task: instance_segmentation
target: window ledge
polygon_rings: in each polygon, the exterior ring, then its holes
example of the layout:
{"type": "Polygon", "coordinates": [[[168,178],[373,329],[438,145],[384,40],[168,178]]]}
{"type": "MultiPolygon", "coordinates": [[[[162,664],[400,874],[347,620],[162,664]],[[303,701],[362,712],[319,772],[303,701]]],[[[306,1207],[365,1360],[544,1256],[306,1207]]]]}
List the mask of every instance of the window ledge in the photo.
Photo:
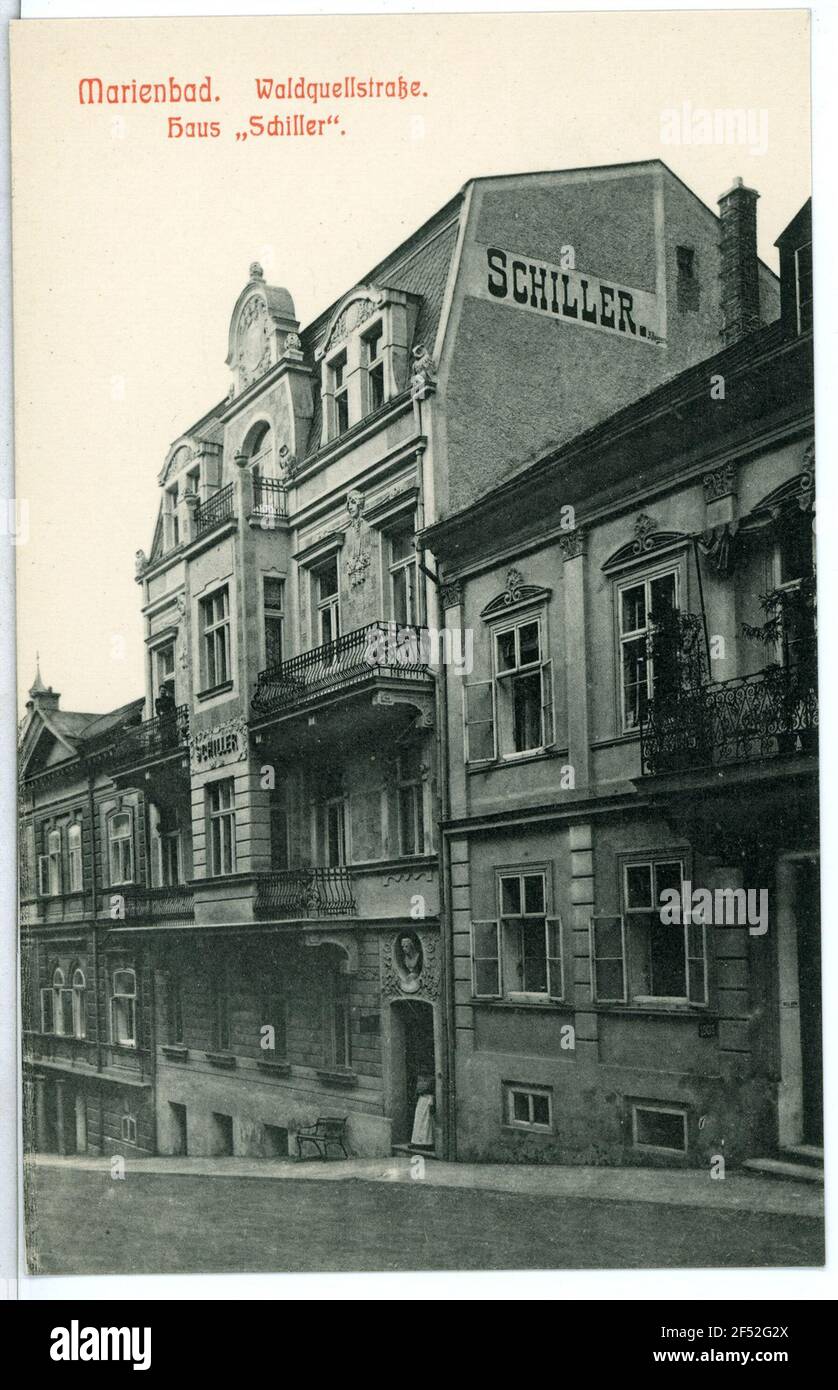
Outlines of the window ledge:
{"type": "Polygon", "coordinates": [[[479,762],[473,761],[466,764],[466,771],[470,774],[490,771],[503,768],[525,765],[538,761],[556,759],[568,753],[568,748],[551,747],[515,755],[503,756],[493,759],[479,762]]]}
{"type": "Polygon", "coordinates": [[[257,1068],[272,1075],[285,1077],[291,1074],[291,1064],[283,1060],[272,1061],[261,1058],[257,1060],[257,1068]]]}
{"type": "Polygon", "coordinates": [[[315,1073],[324,1084],[336,1086],[347,1089],[357,1086],[358,1082],[358,1076],[354,1071],[329,1068],[318,1068],[315,1073]]]}
{"type": "Polygon", "coordinates": [[[210,687],[196,693],[195,698],[199,701],[204,701],[219,695],[233,690],[234,686],[233,680],[229,680],[218,685],[210,687]]]}
{"type": "Polygon", "coordinates": [[[493,1008],[507,1010],[518,1010],[564,1012],[574,1011],[574,1006],[568,1002],[547,998],[542,1001],[531,998],[523,998],[519,999],[509,998],[496,999],[490,998],[472,997],[470,1002],[473,1006],[493,1008]]]}
{"type": "Polygon", "coordinates": [[[162,1044],[161,1049],[163,1055],[171,1060],[185,1062],[189,1060],[189,1049],[185,1046],[177,1044],[162,1044]]]}
{"type": "Polygon", "coordinates": [[[225,1052],[224,1053],[206,1052],[205,1057],[210,1064],[220,1069],[231,1069],[235,1068],[237,1064],[237,1060],[234,1054],[225,1052]]]}
{"type": "Polygon", "coordinates": [[[633,1016],[680,1017],[709,1022],[718,1022],[720,1015],[705,1005],[688,1004],[668,1006],[656,1003],[652,1004],[598,1002],[583,1006],[583,1011],[607,1014],[633,1016]]]}

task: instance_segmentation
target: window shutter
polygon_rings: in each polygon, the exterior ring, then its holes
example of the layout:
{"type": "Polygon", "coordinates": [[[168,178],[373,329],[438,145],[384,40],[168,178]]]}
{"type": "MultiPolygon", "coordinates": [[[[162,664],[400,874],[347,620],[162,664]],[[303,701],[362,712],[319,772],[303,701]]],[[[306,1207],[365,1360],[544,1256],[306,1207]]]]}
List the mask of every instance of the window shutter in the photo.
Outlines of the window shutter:
{"type": "Polygon", "coordinates": [[[687,991],[689,1003],[707,1004],[706,923],[691,921],[686,925],[687,991]]]}
{"type": "Polygon", "coordinates": [[[39,894],[42,896],[50,896],[50,859],[49,855],[38,855],[38,880],[39,894]]]}
{"type": "Polygon", "coordinates": [[[548,977],[548,994],[551,999],[564,1000],[564,977],[562,920],[560,916],[546,918],[546,950],[548,977]]]}
{"type": "Polygon", "coordinates": [[[496,756],[494,686],[492,680],[465,683],[463,690],[464,732],[464,754],[466,763],[492,761],[496,756]]]}
{"type": "Polygon", "coordinates": [[[495,920],[472,921],[471,927],[472,941],[472,964],[473,992],[476,998],[500,998],[501,989],[499,923],[496,919],[495,920]]]}
{"type": "Polygon", "coordinates": [[[608,915],[604,914],[590,917],[591,975],[592,998],[599,1002],[626,1002],[625,922],[622,915],[608,915]]]}
{"type": "Polygon", "coordinates": [[[552,659],[543,663],[541,669],[542,711],[542,743],[544,747],[549,747],[555,742],[554,723],[554,699],[553,690],[552,659]]]}
{"type": "Polygon", "coordinates": [[[54,1022],[54,993],[53,988],[42,988],[40,992],[41,1012],[41,1032],[51,1034],[55,1031],[54,1022]]]}

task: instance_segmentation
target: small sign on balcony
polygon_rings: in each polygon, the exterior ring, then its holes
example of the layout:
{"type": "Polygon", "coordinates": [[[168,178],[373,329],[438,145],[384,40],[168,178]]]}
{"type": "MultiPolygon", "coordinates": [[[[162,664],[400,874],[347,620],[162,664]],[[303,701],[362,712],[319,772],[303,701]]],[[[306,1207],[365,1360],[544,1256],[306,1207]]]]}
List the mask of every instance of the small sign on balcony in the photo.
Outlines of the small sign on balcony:
{"type": "Polygon", "coordinates": [[[244,759],[247,755],[248,744],[247,725],[245,719],[241,717],[205,730],[191,732],[189,738],[191,772],[208,771],[231,762],[244,759]]]}

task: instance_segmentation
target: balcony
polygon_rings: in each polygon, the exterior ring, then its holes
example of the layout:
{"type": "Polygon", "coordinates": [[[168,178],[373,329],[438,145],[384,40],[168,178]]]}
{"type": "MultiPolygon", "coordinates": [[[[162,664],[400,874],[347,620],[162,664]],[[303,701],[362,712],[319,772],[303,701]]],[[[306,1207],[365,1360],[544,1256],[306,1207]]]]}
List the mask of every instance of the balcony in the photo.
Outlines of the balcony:
{"type": "Polygon", "coordinates": [[[276,520],[287,518],[287,495],[285,486],[280,480],[273,478],[264,478],[257,475],[253,479],[253,509],[252,516],[260,518],[268,518],[276,520]]]}
{"type": "Polygon", "coordinates": [[[775,666],[747,676],[677,692],[651,701],[641,725],[641,763],[643,776],[671,773],[818,752],[818,693],[811,668],[775,666]]]}
{"type": "Polygon", "coordinates": [[[344,866],[319,866],[307,868],[280,870],[260,875],[255,906],[257,913],[281,919],[292,919],[355,916],[357,911],[350,870],[344,866]]]}
{"type": "Polygon", "coordinates": [[[143,919],[155,921],[162,920],[186,920],[194,918],[193,888],[183,885],[148,887],[138,885],[123,887],[114,891],[124,894],[125,906],[125,921],[135,921],[143,919]]]}
{"type": "Polygon", "coordinates": [[[140,724],[123,731],[119,744],[114,746],[111,762],[113,769],[125,769],[156,759],[170,756],[186,746],[189,730],[188,706],[175,706],[170,713],[147,720],[140,724]]]}
{"type": "Polygon", "coordinates": [[[119,1046],[108,1042],[99,1043],[85,1038],[29,1031],[24,1034],[24,1060],[30,1064],[42,1064],[83,1075],[103,1075],[110,1080],[125,1080],[135,1083],[148,1081],[152,1074],[152,1058],[146,1049],[119,1046]]]}
{"type": "Polygon", "coordinates": [[[401,681],[426,682],[432,677],[428,666],[429,636],[427,628],[378,620],[368,625],[259,673],[251,705],[256,716],[275,715],[295,709],[320,699],[361,688],[382,678],[401,681]]]}
{"type": "Polygon", "coordinates": [[[203,502],[196,508],[195,517],[197,535],[201,536],[221,525],[235,519],[235,483],[230,483],[203,502]]]}

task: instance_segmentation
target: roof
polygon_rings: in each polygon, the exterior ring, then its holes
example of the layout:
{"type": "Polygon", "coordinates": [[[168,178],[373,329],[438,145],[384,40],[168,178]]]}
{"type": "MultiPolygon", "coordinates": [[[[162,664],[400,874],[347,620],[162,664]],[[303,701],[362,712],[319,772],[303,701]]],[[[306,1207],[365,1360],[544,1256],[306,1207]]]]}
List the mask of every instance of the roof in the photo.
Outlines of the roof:
{"type": "Polygon", "coordinates": [[[83,744],[98,740],[106,734],[124,725],[138,722],[142,715],[145,703],[144,697],[140,697],[112,711],[92,717],[92,722],[88,724],[80,741],[83,744]]]}

